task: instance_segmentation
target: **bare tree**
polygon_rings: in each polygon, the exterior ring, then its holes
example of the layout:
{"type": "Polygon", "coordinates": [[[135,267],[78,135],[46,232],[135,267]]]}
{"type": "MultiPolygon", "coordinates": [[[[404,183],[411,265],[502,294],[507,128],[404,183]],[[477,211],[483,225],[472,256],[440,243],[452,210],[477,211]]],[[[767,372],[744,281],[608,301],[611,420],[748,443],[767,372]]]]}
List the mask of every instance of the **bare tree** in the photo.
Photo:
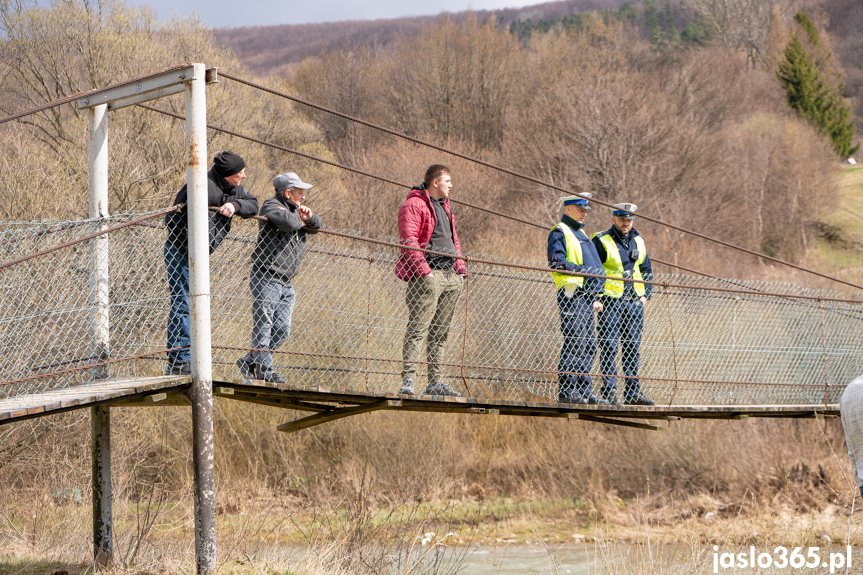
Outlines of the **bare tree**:
{"type": "Polygon", "coordinates": [[[411,134],[434,134],[439,138],[462,138],[481,148],[498,148],[501,143],[504,117],[518,72],[519,45],[515,37],[499,29],[494,17],[481,26],[474,17],[467,17],[461,25],[452,20],[444,20],[416,37],[407,37],[393,51],[387,68],[388,82],[385,103],[400,128],[411,134]]]}
{"type": "Polygon", "coordinates": [[[784,0],[775,4],[764,0],[692,0],[691,4],[699,15],[708,21],[720,42],[726,49],[743,51],[746,55],[747,61],[751,66],[764,65],[765,41],[770,30],[774,15],[774,7],[778,8],[786,22],[798,3],[798,0],[784,0]]]}
{"type": "MultiPolygon", "coordinates": [[[[167,23],[157,23],[150,9],[135,10],[113,0],[57,0],[49,6],[14,0],[0,0],[0,96],[0,113],[15,113],[84,91],[137,77],[177,64],[198,61],[243,73],[238,61],[214,45],[210,33],[195,19],[180,19],[167,23]]],[[[50,166],[50,170],[5,171],[0,187],[0,197],[13,197],[27,189],[31,198],[8,203],[18,207],[6,217],[22,218],[64,213],[67,218],[86,215],[86,201],[77,200],[57,206],[53,188],[60,185],[67,190],[79,190],[80,198],[87,197],[87,115],[70,104],[21,118],[16,128],[6,125],[1,129],[17,133],[22,140],[9,148],[9,155],[16,156],[20,164],[50,166]]],[[[111,114],[111,178],[112,210],[145,208],[168,204],[184,181],[184,123],[134,106],[111,114]]],[[[218,111],[216,123],[285,146],[314,148],[317,155],[328,155],[320,129],[296,112],[293,103],[249,91],[238,84],[225,82],[208,90],[208,108],[218,111]]],[[[266,182],[285,168],[285,155],[210,133],[210,147],[229,147],[241,153],[249,163],[250,187],[266,182]]],[[[160,100],[154,107],[183,114],[182,94],[160,100]]],[[[328,183],[338,179],[334,169],[316,165],[308,177],[318,176],[328,183]]]]}

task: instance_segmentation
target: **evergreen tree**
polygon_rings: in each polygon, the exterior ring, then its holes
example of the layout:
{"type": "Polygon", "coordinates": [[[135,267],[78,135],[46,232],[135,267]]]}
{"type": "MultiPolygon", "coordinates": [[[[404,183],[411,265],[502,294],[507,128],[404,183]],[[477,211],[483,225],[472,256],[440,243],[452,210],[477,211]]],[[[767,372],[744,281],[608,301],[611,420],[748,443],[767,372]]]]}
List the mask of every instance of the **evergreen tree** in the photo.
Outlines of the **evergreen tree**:
{"type": "Polygon", "coordinates": [[[820,36],[814,23],[807,13],[803,11],[800,11],[795,14],[795,21],[803,28],[807,35],[811,44],[816,45],[818,44],[820,36]]]}
{"type": "Polygon", "coordinates": [[[710,36],[711,36],[709,24],[700,16],[698,19],[692,22],[685,27],[681,35],[683,41],[690,44],[701,45],[707,45],[710,41],[710,36]]]}
{"type": "Polygon", "coordinates": [[[676,20],[672,6],[669,0],[666,0],[664,7],[664,23],[669,39],[673,42],[680,42],[680,34],[677,25],[676,20]]]}
{"type": "MultiPolygon", "coordinates": [[[[842,85],[835,89],[830,86],[818,64],[806,50],[798,35],[793,35],[785,51],[785,57],[779,66],[778,76],[786,89],[790,106],[797,110],[817,128],[830,138],[837,153],[843,158],[852,155],[860,146],[852,146],[854,128],[849,109],[842,97],[842,85]]],[[[812,43],[816,44],[818,40],[818,33],[808,16],[801,17],[799,12],[796,18],[812,43]]]]}
{"type": "Polygon", "coordinates": [[[643,12],[643,19],[645,28],[652,33],[655,28],[659,27],[659,18],[658,11],[655,4],[655,0],[647,0],[644,5],[643,12]]]}
{"type": "Polygon", "coordinates": [[[785,51],[785,60],[780,63],[778,75],[785,86],[788,94],[789,105],[798,110],[805,116],[810,117],[815,113],[816,102],[820,99],[818,94],[824,90],[823,80],[817,70],[813,61],[804,48],[802,43],[795,34],[791,39],[785,51]]]}

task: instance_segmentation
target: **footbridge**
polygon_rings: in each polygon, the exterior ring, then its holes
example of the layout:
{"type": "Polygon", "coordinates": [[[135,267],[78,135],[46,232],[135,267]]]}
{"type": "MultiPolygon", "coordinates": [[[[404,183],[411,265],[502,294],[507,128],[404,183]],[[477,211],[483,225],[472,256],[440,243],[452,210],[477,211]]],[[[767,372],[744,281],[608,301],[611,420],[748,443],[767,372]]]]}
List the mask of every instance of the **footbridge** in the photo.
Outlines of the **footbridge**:
{"type": "MultiPolygon", "coordinates": [[[[654,407],[557,404],[557,363],[562,340],[554,285],[544,261],[465,256],[470,271],[452,323],[444,364],[445,381],[464,397],[399,396],[402,342],[407,318],[404,283],[392,273],[401,248],[394,238],[371,238],[326,228],[310,239],[301,274],[295,280],[297,299],[290,339],[275,355],[275,365],[286,384],[244,379],[233,362],[249,350],[252,317],[248,278],[258,222],[238,220],[226,243],[212,255],[210,269],[213,390],[216,395],[312,413],[280,428],[289,431],[372,410],[393,409],[563,417],[653,427],[633,420],[678,418],[805,417],[836,415],[838,398],[847,383],[863,370],[861,324],[863,303],[835,292],[810,290],[787,284],[705,278],[682,274],[657,274],[646,312],[640,375],[642,387],[658,404],[654,407]]],[[[3,265],[0,275],[7,303],[0,313],[3,346],[0,421],[11,421],[94,404],[136,401],[153,405],[176,402],[191,379],[166,376],[165,324],[169,300],[162,250],[165,236],[161,210],[146,214],[124,214],[96,220],[6,224],[0,235],[3,265]],[[97,304],[95,274],[106,272],[108,299],[97,304]],[[99,273],[93,266],[101,242],[107,242],[107,265],[99,273]]],[[[596,359],[591,375],[596,383],[603,378],[596,359]]]]}
{"type": "MultiPolygon", "coordinates": [[[[554,285],[543,254],[527,254],[523,261],[464,252],[469,273],[452,322],[443,365],[445,382],[462,393],[458,398],[398,394],[407,313],[404,284],[392,273],[401,248],[396,239],[327,228],[310,238],[300,275],[294,281],[297,299],[289,341],[274,353],[276,370],[286,378],[284,385],[243,378],[234,362],[249,350],[251,329],[250,258],[259,225],[255,220],[235,221],[231,235],[212,256],[207,255],[204,92],[205,83],[215,81],[216,72],[196,63],[65,100],[90,113],[90,218],[77,221],[3,222],[0,226],[0,281],[4,300],[0,314],[0,425],[85,407],[92,409],[94,474],[94,552],[100,565],[110,561],[110,407],[191,405],[195,424],[196,515],[199,574],[214,569],[212,447],[212,396],[287,409],[280,431],[289,432],[376,410],[426,411],[476,415],[554,417],[659,430],[679,418],[836,417],[843,386],[863,371],[863,297],[787,284],[721,279],[697,273],[657,273],[653,279],[653,295],[646,307],[639,380],[656,406],[578,405],[557,403],[558,360],[562,339],[554,285]],[[161,221],[169,209],[110,215],[107,206],[107,111],[186,90],[193,339],[192,376],[166,376],[166,320],[169,298],[162,252],[166,233],[161,221]]],[[[603,378],[596,360],[590,373],[596,386],[603,378]]]]}

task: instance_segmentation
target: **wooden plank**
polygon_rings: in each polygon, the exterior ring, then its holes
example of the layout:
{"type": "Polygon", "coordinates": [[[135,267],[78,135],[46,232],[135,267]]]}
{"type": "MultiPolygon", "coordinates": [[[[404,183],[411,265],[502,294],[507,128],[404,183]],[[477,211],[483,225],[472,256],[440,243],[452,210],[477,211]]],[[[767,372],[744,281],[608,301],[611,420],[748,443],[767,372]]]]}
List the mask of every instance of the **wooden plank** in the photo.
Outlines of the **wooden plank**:
{"type": "MultiPolygon", "coordinates": [[[[348,416],[351,412],[362,413],[379,409],[452,413],[477,413],[578,419],[602,418],[633,423],[631,419],[672,421],[684,418],[713,419],[744,419],[748,417],[810,418],[835,417],[839,415],[838,404],[795,405],[791,404],[736,405],[572,406],[535,398],[528,400],[507,400],[461,397],[455,398],[426,395],[403,396],[390,391],[344,390],[326,386],[301,386],[242,379],[227,378],[217,383],[216,395],[258,404],[312,412],[328,418],[320,422],[348,416]],[[379,407],[384,400],[391,402],[385,407],[379,407]]],[[[166,390],[178,390],[192,382],[190,376],[151,376],[144,378],[119,378],[0,400],[0,423],[98,404],[129,405],[189,405],[188,399],[181,393],[166,390]],[[158,402],[138,398],[149,395],[163,398],[158,402]]],[[[658,427],[644,423],[634,426],[642,428],[658,427]]]]}
{"type": "Polygon", "coordinates": [[[0,423],[7,423],[15,420],[42,416],[98,404],[115,403],[131,396],[165,394],[164,402],[170,401],[171,395],[170,391],[189,384],[190,380],[189,376],[156,376],[139,379],[135,378],[116,379],[46,391],[42,393],[28,394],[0,400],[0,423]]]}
{"type": "MultiPolygon", "coordinates": [[[[502,414],[514,415],[559,417],[570,410],[555,402],[540,402],[467,398],[443,398],[432,396],[402,396],[389,392],[357,391],[337,391],[321,386],[301,386],[281,385],[277,391],[274,386],[266,385],[266,393],[274,395],[287,395],[300,399],[312,399],[317,402],[363,403],[398,397],[405,402],[401,409],[416,411],[466,412],[462,409],[453,409],[454,405],[498,410],[502,414]],[[329,396],[322,393],[329,390],[329,396]]],[[[817,404],[808,406],[796,405],[712,406],[705,405],[687,406],[578,406],[574,411],[624,419],[655,419],[670,421],[684,417],[711,418],[724,418],[744,412],[751,416],[798,417],[836,407],[832,405],[817,404]]]]}
{"type": "Polygon", "coordinates": [[[185,393],[181,391],[169,392],[158,393],[151,395],[145,395],[141,397],[127,397],[106,403],[112,407],[187,407],[191,404],[185,393]],[[153,396],[167,396],[154,402],[153,396]]]}
{"type": "Polygon", "coordinates": [[[278,426],[276,430],[286,432],[293,432],[345,417],[378,410],[390,408],[393,400],[386,400],[373,404],[334,409],[314,415],[303,418],[284,424],[278,426]]]}

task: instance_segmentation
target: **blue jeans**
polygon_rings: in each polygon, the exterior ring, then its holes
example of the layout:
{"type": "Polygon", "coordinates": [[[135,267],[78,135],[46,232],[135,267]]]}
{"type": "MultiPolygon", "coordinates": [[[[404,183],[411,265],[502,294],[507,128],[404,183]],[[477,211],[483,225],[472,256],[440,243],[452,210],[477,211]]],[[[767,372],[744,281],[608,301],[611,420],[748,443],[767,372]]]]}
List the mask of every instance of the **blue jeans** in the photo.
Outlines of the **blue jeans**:
{"type": "MultiPolygon", "coordinates": [[[[250,289],[253,297],[252,310],[253,322],[251,347],[263,350],[276,350],[289,338],[295,301],[295,291],[290,281],[286,282],[266,273],[261,274],[253,272],[250,277],[250,289]]],[[[244,363],[256,365],[258,378],[273,371],[272,351],[251,351],[243,359],[244,363]]]]}
{"type": "Polygon", "coordinates": [[[166,242],[164,248],[164,256],[170,295],[170,306],[167,324],[167,348],[183,347],[183,349],[167,352],[169,364],[178,364],[190,362],[190,308],[188,255],[182,253],[171,242],[166,242]]]}
{"type": "Polygon", "coordinates": [[[604,375],[603,393],[614,393],[616,389],[616,359],[619,346],[621,350],[621,361],[625,378],[624,396],[628,397],[637,394],[640,390],[638,375],[640,356],[639,350],[643,327],[644,310],[643,305],[639,300],[607,298],[603,300],[604,310],[598,314],[598,340],[600,351],[600,367],[604,375]]]}
{"type": "Polygon", "coordinates": [[[561,331],[564,337],[558,366],[559,376],[559,396],[570,395],[585,396],[591,392],[591,379],[586,373],[590,371],[596,351],[595,329],[593,311],[594,294],[575,293],[572,297],[567,297],[563,289],[557,291],[557,301],[559,308],[561,323],[561,331]],[[566,372],[579,372],[585,375],[574,375],[566,372]]]}

